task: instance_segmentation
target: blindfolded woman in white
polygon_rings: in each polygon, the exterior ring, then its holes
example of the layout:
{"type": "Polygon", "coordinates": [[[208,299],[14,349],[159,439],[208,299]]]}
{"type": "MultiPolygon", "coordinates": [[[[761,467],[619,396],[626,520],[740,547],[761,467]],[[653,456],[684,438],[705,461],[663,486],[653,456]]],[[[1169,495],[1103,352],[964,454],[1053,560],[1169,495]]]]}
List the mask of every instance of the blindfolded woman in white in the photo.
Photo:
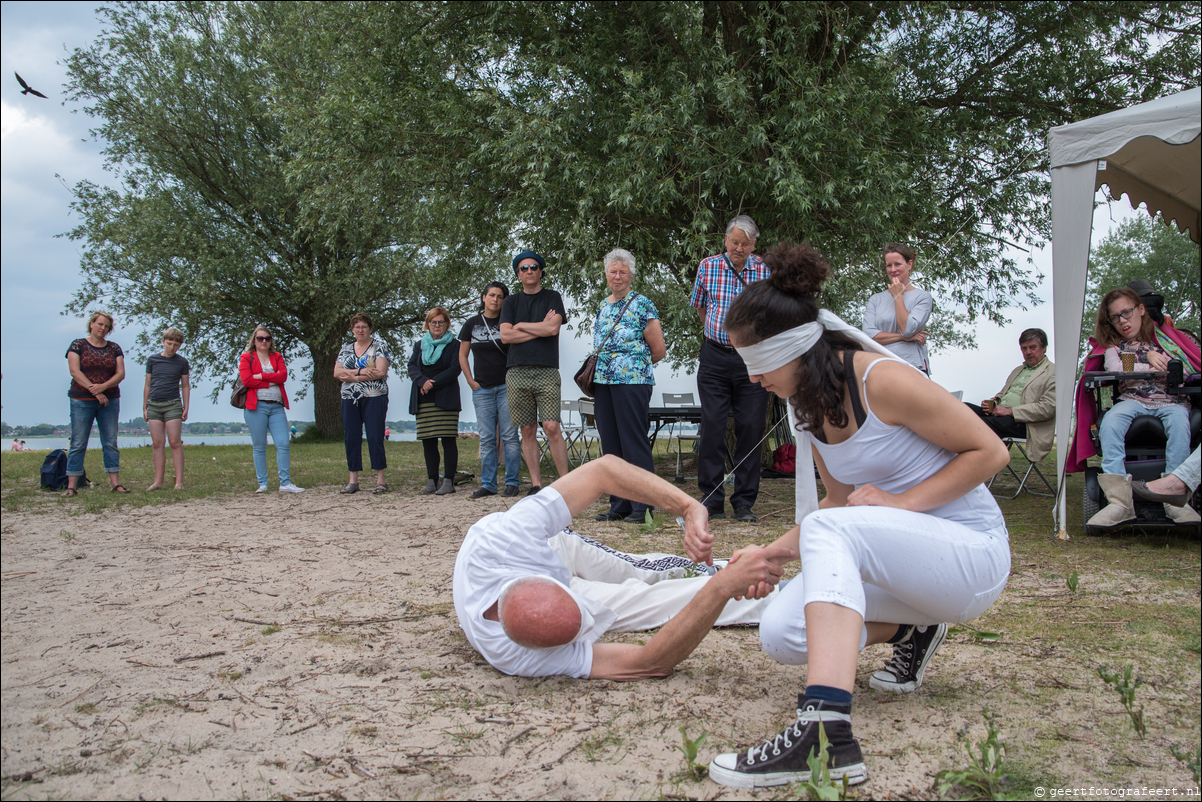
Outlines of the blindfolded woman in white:
{"type": "MultiPolygon", "coordinates": [[[[928,663],[946,633],[946,621],[966,621],[983,613],[1003,591],[1010,567],[1008,536],[1000,510],[982,483],[1008,462],[1006,447],[968,409],[920,373],[818,305],[819,291],[831,268],[812,246],[780,244],[764,257],[772,276],[745,289],[727,315],[727,329],[752,378],[788,402],[798,434],[797,519],[800,523],[776,542],[800,553],[802,573],[781,592],[765,614],[759,631],[766,652],[782,663],[808,665],[806,689],[799,697],[797,720],[777,736],[743,753],[719,755],[710,766],[711,779],[735,787],[759,787],[808,780],[807,756],[817,747],[819,721],[829,739],[832,776],[854,784],[867,779],[861,753],[850,729],[850,712],[858,653],[869,643],[894,643],[894,658],[869,682],[875,689],[903,693],[917,688],[928,663]],[[827,493],[818,503],[811,452],[827,493]]],[[[685,544],[692,559],[707,559],[711,543],[696,539],[685,544]]]]}

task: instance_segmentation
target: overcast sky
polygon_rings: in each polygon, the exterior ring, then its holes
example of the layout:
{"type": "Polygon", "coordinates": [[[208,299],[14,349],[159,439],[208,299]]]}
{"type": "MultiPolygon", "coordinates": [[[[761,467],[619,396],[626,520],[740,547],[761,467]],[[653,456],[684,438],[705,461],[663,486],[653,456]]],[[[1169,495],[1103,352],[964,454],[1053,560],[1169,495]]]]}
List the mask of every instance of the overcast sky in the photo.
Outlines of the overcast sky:
{"type": "MultiPolygon", "coordinates": [[[[99,31],[91,2],[3,2],[0,35],[2,126],[2,239],[0,243],[0,360],[3,418],[9,425],[60,424],[70,420],[66,392],[70,381],[64,352],[72,339],[85,335],[83,318],[62,316],[63,309],[80,285],[78,245],[57,236],[78,223],[69,213],[70,187],[85,179],[107,184],[109,176],[102,168],[101,145],[88,135],[89,120],[76,104],[63,104],[64,54],[89,42],[99,31]],[[21,94],[14,71],[50,100],[21,94]]],[[[1010,324],[1000,327],[985,322],[978,325],[978,351],[932,355],[933,378],[949,390],[964,390],[966,400],[979,400],[998,392],[1009,371],[1021,361],[1016,338],[1025,327],[1040,326],[1055,336],[1049,303],[1030,310],[1009,310],[1010,324]]],[[[139,415],[145,355],[133,351],[138,330],[119,320],[111,338],[127,349],[122,421],[139,415]]],[[[579,395],[570,378],[591,348],[591,338],[572,340],[570,332],[560,340],[565,399],[579,395]]],[[[190,421],[238,420],[241,415],[222,398],[215,404],[208,401],[208,386],[193,391],[190,421]]],[[[656,403],[660,392],[696,392],[695,377],[658,367],[656,403]]],[[[1095,215],[1094,244],[1120,219],[1131,214],[1125,202],[1100,207],[1095,215]]],[[[392,372],[389,419],[406,418],[409,382],[392,372]]],[[[1038,293],[1050,302],[1051,247],[1034,255],[1034,270],[1048,276],[1038,293]]],[[[311,396],[294,404],[289,417],[301,420],[313,419],[311,396]]],[[[463,420],[475,420],[465,383],[463,420]]],[[[715,252],[721,249],[721,239],[715,237],[715,252]]]]}

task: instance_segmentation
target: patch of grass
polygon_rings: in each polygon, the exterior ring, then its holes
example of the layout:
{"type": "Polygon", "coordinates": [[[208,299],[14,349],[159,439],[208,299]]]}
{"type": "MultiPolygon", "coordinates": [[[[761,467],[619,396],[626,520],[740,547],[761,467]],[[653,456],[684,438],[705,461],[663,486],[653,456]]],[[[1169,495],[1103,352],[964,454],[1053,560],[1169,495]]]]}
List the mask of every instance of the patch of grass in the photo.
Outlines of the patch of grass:
{"type": "Polygon", "coordinates": [[[351,732],[356,735],[369,739],[375,738],[379,732],[379,727],[375,725],[365,724],[356,724],[351,726],[351,732]]]}
{"type": "Polygon", "coordinates": [[[216,678],[222,681],[231,683],[236,682],[242,678],[244,672],[235,670],[231,671],[222,670],[216,674],[216,678]]]}
{"type": "Polygon", "coordinates": [[[945,797],[952,788],[960,789],[962,799],[1004,799],[1003,791],[1007,779],[1003,769],[1006,749],[993,714],[987,708],[981,711],[986,723],[986,738],[977,742],[975,750],[967,739],[967,728],[956,735],[962,740],[968,760],[964,768],[943,770],[936,774],[940,795],[945,797]]]}
{"type": "Polygon", "coordinates": [[[90,715],[96,712],[97,708],[96,704],[92,703],[81,703],[74,708],[76,712],[82,715],[90,715]]]}
{"type": "Polygon", "coordinates": [[[1118,671],[1111,672],[1108,666],[1098,666],[1097,673],[1106,684],[1114,686],[1137,734],[1143,739],[1145,732],[1145,724],[1143,718],[1143,708],[1135,709],[1135,698],[1136,690],[1145,683],[1142,676],[1134,674],[1133,666],[1127,665],[1118,671]]]}
{"type": "MultiPolygon", "coordinates": [[[[40,468],[47,451],[0,453],[0,508],[5,512],[62,510],[72,514],[101,512],[105,510],[182,503],[213,497],[249,496],[256,488],[251,445],[186,445],[185,450],[185,487],[182,491],[166,490],[150,493],[141,490],[153,482],[153,455],[150,447],[127,447],[121,449],[121,482],[134,492],[127,495],[110,493],[105,482],[100,449],[89,449],[85,456],[85,471],[101,480],[94,488],[81,488],[78,497],[68,498],[62,493],[40,490],[40,468]]],[[[347,479],[345,454],[342,438],[328,442],[313,442],[302,436],[291,443],[291,471],[293,481],[302,488],[343,487],[347,479]]],[[[389,482],[395,488],[424,485],[425,471],[421,443],[408,442],[386,442],[389,482]]],[[[274,445],[268,444],[268,461],[273,461],[274,445]]]]}
{"type": "Polygon", "coordinates": [[[265,636],[271,635],[279,632],[281,628],[278,626],[273,624],[267,626],[260,630],[261,634],[265,636]]]}

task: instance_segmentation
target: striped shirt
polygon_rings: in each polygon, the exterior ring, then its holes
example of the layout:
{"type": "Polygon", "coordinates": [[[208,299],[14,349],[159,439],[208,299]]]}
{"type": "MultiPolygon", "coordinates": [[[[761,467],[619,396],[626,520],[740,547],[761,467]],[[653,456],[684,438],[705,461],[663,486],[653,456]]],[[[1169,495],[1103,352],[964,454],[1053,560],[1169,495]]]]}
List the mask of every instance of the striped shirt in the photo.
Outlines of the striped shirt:
{"type": "Polygon", "coordinates": [[[723,253],[703,260],[699,267],[690,303],[695,308],[706,310],[704,336],[727,346],[732,345],[725,331],[725,318],[734,300],[744,288],[743,282],[750,283],[767,278],[770,273],[759,257],[753,254],[749,256],[738,275],[742,278],[740,282],[727,255],[723,253]]]}

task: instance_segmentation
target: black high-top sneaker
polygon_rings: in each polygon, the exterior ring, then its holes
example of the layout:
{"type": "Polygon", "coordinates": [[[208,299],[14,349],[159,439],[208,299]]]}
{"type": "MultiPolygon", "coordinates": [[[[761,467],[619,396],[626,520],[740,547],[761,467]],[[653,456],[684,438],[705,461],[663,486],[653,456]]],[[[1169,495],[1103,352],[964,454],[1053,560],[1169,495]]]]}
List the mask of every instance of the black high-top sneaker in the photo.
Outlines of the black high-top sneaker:
{"type": "Polygon", "coordinates": [[[874,673],[869,682],[872,689],[896,693],[909,693],[921,686],[925,669],[945,638],[948,630],[947,623],[937,625],[921,626],[910,626],[904,637],[895,644],[892,657],[883,669],[874,673]]]}
{"type": "Polygon", "coordinates": [[[824,729],[828,742],[828,760],[832,781],[846,777],[849,785],[861,783],[868,779],[859,744],[852,736],[850,724],[850,705],[841,705],[805,697],[799,694],[797,720],[780,734],[745,752],[720,754],[709,765],[709,777],[719,784],[737,788],[766,787],[808,781],[811,776],[807,758],[819,751],[819,722],[824,729]]]}

